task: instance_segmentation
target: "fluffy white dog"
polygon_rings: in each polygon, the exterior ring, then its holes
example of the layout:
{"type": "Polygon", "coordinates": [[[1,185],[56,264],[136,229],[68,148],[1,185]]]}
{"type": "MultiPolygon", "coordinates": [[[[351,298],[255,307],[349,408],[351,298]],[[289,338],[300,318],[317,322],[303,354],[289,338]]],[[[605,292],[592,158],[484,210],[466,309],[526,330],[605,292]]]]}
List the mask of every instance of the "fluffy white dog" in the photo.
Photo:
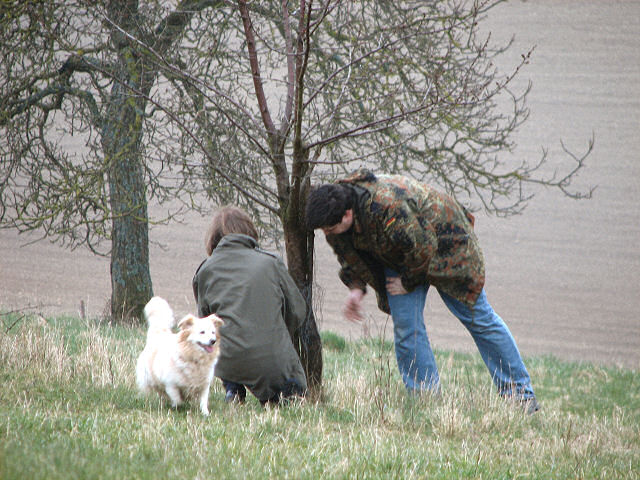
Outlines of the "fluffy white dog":
{"type": "Polygon", "coordinates": [[[164,299],[156,296],[151,299],[144,308],[144,313],[148,326],[146,346],[138,358],[136,372],[138,388],[144,393],[155,391],[161,395],[166,395],[174,408],[181,404],[185,399],[198,399],[201,412],[205,415],[209,415],[208,404],[209,392],[214,373],[215,364],[219,355],[218,333],[223,321],[214,314],[200,319],[190,314],[180,320],[177,333],[173,333],[172,329],[176,325],[172,309],[164,299]]]}

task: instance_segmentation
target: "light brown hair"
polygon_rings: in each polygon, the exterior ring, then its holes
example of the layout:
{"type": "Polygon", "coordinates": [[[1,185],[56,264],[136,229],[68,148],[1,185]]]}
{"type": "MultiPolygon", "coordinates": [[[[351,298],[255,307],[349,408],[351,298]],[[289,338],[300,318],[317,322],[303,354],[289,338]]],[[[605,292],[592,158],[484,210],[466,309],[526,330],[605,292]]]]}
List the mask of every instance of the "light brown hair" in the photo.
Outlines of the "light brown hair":
{"type": "Polygon", "coordinates": [[[232,233],[248,235],[258,241],[258,233],[251,219],[247,213],[239,207],[233,206],[224,206],[215,213],[205,238],[205,247],[208,255],[210,255],[224,236],[232,233]]]}

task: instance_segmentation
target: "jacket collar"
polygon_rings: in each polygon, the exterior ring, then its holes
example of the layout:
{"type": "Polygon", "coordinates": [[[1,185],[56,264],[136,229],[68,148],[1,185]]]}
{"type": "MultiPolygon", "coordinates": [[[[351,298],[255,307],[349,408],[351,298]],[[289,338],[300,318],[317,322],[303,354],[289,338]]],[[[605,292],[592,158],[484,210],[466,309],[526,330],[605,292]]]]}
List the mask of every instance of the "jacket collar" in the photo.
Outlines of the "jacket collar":
{"type": "Polygon", "coordinates": [[[217,248],[231,246],[242,246],[253,249],[258,247],[257,241],[253,238],[249,236],[242,234],[226,234],[220,241],[217,248]]]}

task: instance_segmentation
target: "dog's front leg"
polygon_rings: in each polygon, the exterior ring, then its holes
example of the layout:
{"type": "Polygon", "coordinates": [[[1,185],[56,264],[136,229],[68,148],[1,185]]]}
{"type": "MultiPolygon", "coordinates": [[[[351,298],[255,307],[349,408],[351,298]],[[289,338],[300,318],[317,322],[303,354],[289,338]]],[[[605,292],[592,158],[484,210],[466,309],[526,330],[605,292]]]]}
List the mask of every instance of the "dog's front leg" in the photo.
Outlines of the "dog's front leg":
{"type": "Polygon", "coordinates": [[[200,396],[200,409],[203,415],[208,416],[209,414],[208,406],[209,390],[209,386],[206,387],[208,388],[203,389],[203,390],[200,396]]]}
{"type": "Polygon", "coordinates": [[[174,385],[167,385],[165,390],[171,402],[172,408],[176,408],[182,403],[182,399],[179,388],[174,385]]]}

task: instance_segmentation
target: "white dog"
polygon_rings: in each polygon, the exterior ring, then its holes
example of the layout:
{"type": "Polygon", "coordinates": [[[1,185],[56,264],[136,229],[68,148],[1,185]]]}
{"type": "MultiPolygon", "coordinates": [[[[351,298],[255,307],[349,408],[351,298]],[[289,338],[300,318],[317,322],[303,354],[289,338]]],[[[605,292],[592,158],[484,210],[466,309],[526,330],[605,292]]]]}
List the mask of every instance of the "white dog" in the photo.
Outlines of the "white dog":
{"type": "Polygon", "coordinates": [[[136,372],[138,388],[144,393],[155,391],[162,395],[168,396],[174,409],[188,398],[198,399],[202,414],[209,415],[208,400],[210,387],[214,374],[215,364],[219,355],[218,332],[223,321],[214,314],[201,319],[189,314],[178,323],[179,333],[172,332],[175,322],[173,311],[165,300],[156,296],[151,299],[144,308],[144,313],[148,326],[146,346],[138,358],[136,372]]]}

